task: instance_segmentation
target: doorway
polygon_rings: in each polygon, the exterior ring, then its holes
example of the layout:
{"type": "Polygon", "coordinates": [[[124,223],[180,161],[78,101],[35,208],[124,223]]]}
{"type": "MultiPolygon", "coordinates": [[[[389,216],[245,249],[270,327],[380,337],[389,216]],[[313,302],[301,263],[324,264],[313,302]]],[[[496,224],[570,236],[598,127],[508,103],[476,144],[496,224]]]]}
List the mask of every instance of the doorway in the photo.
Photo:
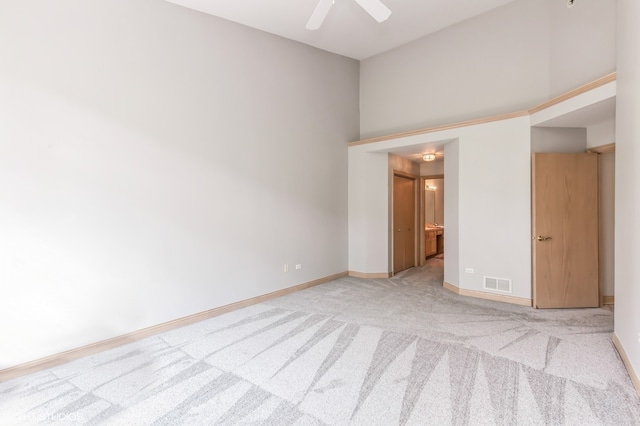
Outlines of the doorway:
{"type": "Polygon", "coordinates": [[[421,176],[421,201],[420,222],[419,229],[424,230],[424,234],[420,240],[420,260],[419,264],[422,265],[431,257],[436,256],[442,260],[444,256],[444,175],[441,174],[437,175],[421,176]]]}

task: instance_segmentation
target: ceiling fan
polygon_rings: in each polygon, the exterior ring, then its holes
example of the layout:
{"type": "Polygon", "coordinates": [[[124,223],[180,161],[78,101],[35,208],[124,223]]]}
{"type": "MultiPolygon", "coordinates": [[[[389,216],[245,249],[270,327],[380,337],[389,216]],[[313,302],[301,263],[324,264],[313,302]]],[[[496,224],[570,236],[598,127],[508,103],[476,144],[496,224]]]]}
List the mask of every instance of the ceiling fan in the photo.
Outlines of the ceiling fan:
{"type": "MultiPolygon", "coordinates": [[[[391,10],[386,7],[380,0],[354,0],[379,23],[385,21],[391,14],[391,10]]],[[[307,30],[317,30],[322,24],[335,0],[319,0],[317,5],[306,26],[307,30]]]]}

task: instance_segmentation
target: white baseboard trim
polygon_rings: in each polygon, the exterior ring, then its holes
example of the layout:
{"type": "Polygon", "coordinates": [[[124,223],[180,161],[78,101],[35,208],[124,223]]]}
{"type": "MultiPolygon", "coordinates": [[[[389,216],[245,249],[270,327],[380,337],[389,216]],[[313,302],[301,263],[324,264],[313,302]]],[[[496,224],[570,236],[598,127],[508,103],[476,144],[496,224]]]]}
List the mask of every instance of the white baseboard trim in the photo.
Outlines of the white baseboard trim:
{"type": "Polygon", "coordinates": [[[517,305],[531,307],[532,305],[532,300],[524,298],[484,292],[472,290],[462,289],[452,284],[445,281],[443,283],[443,287],[448,290],[459,295],[502,302],[517,305]]]}
{"type": "Polygon", "coordinates": [[[133,332],[63,352],[15,366],[0,370],[0,383],[62,364],[87,356],[127,344],[154,335],[165,332],[242,308],[299,291],[311,287],[338,279],[347,276],[349,272],[342,272],[280,290],[230,304],[149,327],[133,332]]]}
{"type": "Polygon", "coordinates": [[[354,277],[366,279],[373,279],[390,278],[391,274],[387,272],[379,273],[366,273],[354,271],[349,271],[348,274],[349,276],[354,277]]]}
{"type": "Polygon", "coordinates": [[[612,339],[614,346],[618,352],[627,370],[633,384],[639,396],[640,396],[640,378],[636,372],[633,368],[627,355],[620,341],[617,337],[615,333],[612,334],[612,339]]]}

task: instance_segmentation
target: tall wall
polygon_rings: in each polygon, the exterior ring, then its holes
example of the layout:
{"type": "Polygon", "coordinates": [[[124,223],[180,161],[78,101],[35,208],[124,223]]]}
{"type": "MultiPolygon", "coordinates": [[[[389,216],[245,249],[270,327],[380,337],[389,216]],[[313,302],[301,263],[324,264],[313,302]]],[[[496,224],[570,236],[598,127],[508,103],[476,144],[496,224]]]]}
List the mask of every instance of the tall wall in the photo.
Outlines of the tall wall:
{"type": "MultiPolygon", "coordinates": [[[[640,41],[640,3],[635,0],[618,0],[618,54],[617,58],[618,88],[616,103],[616,147],[615,180],[616,184],[615,203],[615,250],[616,254],[615,271],[616,284],[615,333],[623,346],[636,373],[640,377],[640,287],[640,227],[637,220],[640,215],[640,169],[640,122],[637,118],[640,114],[640,53],[637,46],[640,41]]],[[[636,384],[640,394],[640,382],[636,384]]]]}
{"type": "Polygon", "coordinates": [[[573,6],[568,9],[566,0],[546,0],[549,9],[550,31],[550,58],[549,65],[550,97],[554,97],[574,88],[595,80],[614,71],[616,67],[616,0],[581,0],[575,1],[573,6]]]}
{"type": "Polygon", "coordinates": [[[565,1],[553,0],[517,0],[506,5],[403,46],[363,61],[361,65],[361,137],[366,138],[386,134],[528,109],[537,104],[611,72],[615,71],[615,0],[580,1],[568,10],[565,1]]]}
{"type": "Polygon", "coordinates": [[[358,138],[358,62],[157,0],[91,2],[80,0],[60,0],[53,2],[0,0],[0,242],[0,369],[160,323],[347,270],[347,141],[358,138]],[[283,273],[283,264],[303,263],[302,270],[283,273]]]}

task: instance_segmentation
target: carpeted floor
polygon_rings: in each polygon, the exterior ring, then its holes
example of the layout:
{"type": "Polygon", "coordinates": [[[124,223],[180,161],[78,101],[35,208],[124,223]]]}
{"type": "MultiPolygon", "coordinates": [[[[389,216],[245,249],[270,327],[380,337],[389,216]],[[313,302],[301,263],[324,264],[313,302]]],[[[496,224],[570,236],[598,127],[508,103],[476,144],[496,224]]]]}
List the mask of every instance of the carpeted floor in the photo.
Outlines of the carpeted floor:
{"type": "Polygon", "coordinates": [[[36,424],[191,425],[347,425],[640,425],[640,401],[611,342],[613,314],[605,309],[541,310],[458,296],[442,289],[442,260],[432,258],[425,267],[410,269],[391,279],[370,280],[345,278],[153,337],[28,376],[0,384],[0,425],[36,424]]]}

